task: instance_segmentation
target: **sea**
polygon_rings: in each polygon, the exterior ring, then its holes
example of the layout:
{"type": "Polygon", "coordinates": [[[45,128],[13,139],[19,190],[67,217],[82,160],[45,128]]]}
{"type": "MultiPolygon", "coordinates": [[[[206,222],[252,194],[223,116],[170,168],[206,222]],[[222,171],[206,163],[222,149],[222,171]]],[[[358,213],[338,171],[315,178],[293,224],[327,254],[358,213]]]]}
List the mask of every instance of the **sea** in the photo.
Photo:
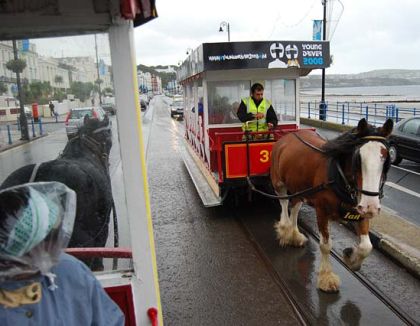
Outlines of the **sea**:
{"type": "MultiPolygon", "coordinates": [[[[404,97],[408,100],[420,100],[420,85],[395,85],[393,86],[380,86],[358,87],[326,87],[325,92],[326,96],[364,96],[368,97],[370,96],[374,97],[378,96],[395,97],[402,98],[404,97]]],[[[301,88],[300,92],[302,95],[315,96],[321,93],[321,88],[301,88]]]]}

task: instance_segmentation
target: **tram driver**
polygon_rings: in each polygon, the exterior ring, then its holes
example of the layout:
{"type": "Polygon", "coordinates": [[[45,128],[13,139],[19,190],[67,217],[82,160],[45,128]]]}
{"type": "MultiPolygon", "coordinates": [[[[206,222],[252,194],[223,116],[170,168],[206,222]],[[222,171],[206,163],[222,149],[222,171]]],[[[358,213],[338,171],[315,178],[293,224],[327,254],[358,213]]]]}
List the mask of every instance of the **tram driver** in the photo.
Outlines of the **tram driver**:
{"type": "Polygon", "coordinates": [[[60,182],[40,182],[27,184],[0,190],[0,325],[89,325],[124,325],[124,316],[119,308],[106,293],[87,266],[77,259],[62,252],[69,242],[73,227],[76,211],[76,194],[60,182]]]}
{"type": "MultiPolygon", "coordinates": [[[[274,109],[271,104],[271,102],[263,97],[264,91],[263,85],[259,83],[254,83],[251,88],[251,96],[244,98],[242,98],[237,113],[239,120],[243,123],[242,128],[243,131],[256,132],[265,132],[277,127],[278,120],[274,109]]],[[[255,137],[259,139],[264,137],[255,137]]]]}

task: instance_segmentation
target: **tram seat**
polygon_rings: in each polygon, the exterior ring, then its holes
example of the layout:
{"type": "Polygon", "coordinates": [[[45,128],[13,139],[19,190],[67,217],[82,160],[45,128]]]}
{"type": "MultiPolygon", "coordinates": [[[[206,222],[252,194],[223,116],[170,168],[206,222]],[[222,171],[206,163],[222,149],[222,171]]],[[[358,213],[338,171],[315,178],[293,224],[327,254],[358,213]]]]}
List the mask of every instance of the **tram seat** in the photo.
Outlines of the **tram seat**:
{"type": "MultiPolygon", "coordinates": [[[[125,316],[125,326],[134,326],[136,325],[132,292],[132,288],[130,284],[125,285],[109,286],[104,288],[107,293],[114,302],[118,305],[125,316]]],[[[131,249],[127,248],[66,248],[66,253],[78,258],[92,258],[96,257],[107,258],[132,258],[132,254],[131,249]]]]}

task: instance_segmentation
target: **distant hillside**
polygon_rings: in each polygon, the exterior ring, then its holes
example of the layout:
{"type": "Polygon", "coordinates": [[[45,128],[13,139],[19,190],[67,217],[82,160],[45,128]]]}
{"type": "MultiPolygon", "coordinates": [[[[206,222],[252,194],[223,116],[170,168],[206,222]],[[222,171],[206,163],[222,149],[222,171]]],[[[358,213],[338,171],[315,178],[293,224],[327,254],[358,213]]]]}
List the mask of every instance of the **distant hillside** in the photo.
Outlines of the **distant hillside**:
{"type": "MultiPolygon", "coordinates": [[[[168,66],[160,66],[162,65],[154,66],[148,66],[140,64],[137,67],[138,72],[139,70],[143,72],[148,72],[154,75],[156,75],[160,77],[162,81],[162,87],[166,89],[168,82],[176,79],[176,73],[160,72],[155,69],[164,70],[168,68],[168,66]]],[[[169,66],[171,67],[175,70],[176,70],[177,66],[169,66]]]]}
{"type": "MultiPolygon", "coordinates": [[[[325,81],[326,87],[344,87],[367,86],[382,86],[405,85],[420,85],[420,70],[385,69],[383,70],[376,70],[355,74],[330,74],[326,73],[326,77],[325,81]]],[[[321,75],[310,75],[301,79],[301,88],[316,88],[321,87],[321,75]]]]}

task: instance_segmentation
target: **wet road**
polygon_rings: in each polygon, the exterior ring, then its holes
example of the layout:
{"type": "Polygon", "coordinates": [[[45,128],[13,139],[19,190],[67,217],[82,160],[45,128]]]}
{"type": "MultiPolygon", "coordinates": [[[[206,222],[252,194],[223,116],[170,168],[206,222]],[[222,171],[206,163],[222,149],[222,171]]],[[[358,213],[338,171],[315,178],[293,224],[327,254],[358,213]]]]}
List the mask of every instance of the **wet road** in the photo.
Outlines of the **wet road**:
{"type": "Polygon", "coordinates": [[[157,255],[158,270],[164,320],[167,325],[298,325],[299,321],[291,305],[285,299],[255,248],[229,210],[223,208],[205,209],[201,203],[180,156],[179,149],[182,133],[182,125],[171,118],[167,108],[162,101],[155,109],[148,150],[148,171],[157,255]]]}
{"type": "MultiPolygon", "coordinates": [[[[396,307],[414,323],[420,322],[420,313],[417,308],[420,304],[420,282],[375,250],[359,273],[351,273],[337,261],[333,265],[342,280],[342,290],[337,294],[328,295],[315,289],[319,255],[317,241],[313,239],[305,249],[281,249],[274,238],[273,223],[280,213],[277,204],[272,202],[238,209],[225,208],[204,209],[179,154],[183,133],[182,123],[171,119],[167,105],[156,103],[148,152],[148,169],[161,292],[164,317],[168,325],[281,325],[298,323],[298,317],[308,324],[321,325],[400,325],[405,323],[376,295],[372,294],[360,280],[365,279],[376,288],[379,294],[383,292],[389,302],[394,302],[396,307]],[[290,296],[294,305],[292,309],[285,296],[290,296]]],[[[340,225],[335,225],[332,231],[334,247],[340,254],[343,248],[350,246],[356,241],[354,235],[340,225]]],[[[299,219],[308,220],[307,229],[314,228],[314,212],[309,208],[304,208],[299,219]]]]}

